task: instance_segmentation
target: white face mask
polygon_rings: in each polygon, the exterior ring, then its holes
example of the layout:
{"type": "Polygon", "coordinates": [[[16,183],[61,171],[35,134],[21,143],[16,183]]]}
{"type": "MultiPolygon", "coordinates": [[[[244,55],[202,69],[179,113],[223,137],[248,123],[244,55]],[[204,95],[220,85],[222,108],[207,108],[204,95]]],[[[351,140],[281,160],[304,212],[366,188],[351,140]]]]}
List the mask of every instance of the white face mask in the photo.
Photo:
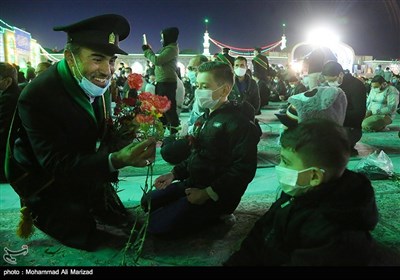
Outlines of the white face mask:
{"type": "Polygon", "coordinates": [[[292,88],[295,88],[296,85],[294,84],[290,84],[291,89],[292,88]]]}
{"type": "Polygon", "coordinates": [[[93,98],[101,96],[106,92],[111,83],[108,79],[106,86],[103,88],[91,82],[85,77],[84,77],[80,71],[76,61],[74,55],[71,53],[75,63],[76,67],[77,70],[80,76],[82,77],[80,82],[77,78],[79,86],[83,89],[86,94],[93,98]]]}
{"type": "Polygon", "coordinates": [[[241,77],[245,75],[246,74],[246,70],[245,68],[237,67],[239,68],[235,68],[234,71],[236,76],[241,77]]]}
{"type": "Polygon", "coordinates": [[[217,91],[219,89],[225,85],[223,85],[218,88],[214,90],[206,89],[196,89],[195,92],[195,97],[200,107],[206,109],[212,109],[218,104],[219,100],[220,99],[214,100],[213,100],[212,96],[213,92],[217,91]]]}
{"type": "MultiPolygon", "coordinates": [[[[315,169],[315,167],[311,167],[300,171],[287,168],[280,166],[275,166],[275,169],[276,173],[280,186],[282,189],[282,191],[291,196],[296,196],[305,192],[311,188],[314,187],[310,185],[310,184],[302,186],[298,185],[297,182],[299,175],[299,173],[305,172],[309,170],[315,169]]],[[[322,169],[320,170],[324,172],[322,169]]]]}

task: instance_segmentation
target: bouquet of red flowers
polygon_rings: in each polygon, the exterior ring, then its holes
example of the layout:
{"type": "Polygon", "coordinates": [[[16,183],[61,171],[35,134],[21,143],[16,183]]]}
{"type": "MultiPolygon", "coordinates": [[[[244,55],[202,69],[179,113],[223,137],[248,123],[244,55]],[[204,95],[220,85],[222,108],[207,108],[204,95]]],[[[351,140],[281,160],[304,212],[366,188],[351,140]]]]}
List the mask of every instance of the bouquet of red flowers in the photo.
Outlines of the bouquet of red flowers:
{"type": "Polygon", "coordinates": [[[136,139],[141,140],[146,139],[149,137],[153,137],[158,140],[163,138],[165,129],[160,119],[165,112],[170,108],[171,103],[166,96],[159,96],[146,92],[138,94],[138,98],[131,98],[117,99],[115,109],[114,107],[113,124],[114,135],[117,139],[122,141],[122,145],[129,143],[136,139]]]}

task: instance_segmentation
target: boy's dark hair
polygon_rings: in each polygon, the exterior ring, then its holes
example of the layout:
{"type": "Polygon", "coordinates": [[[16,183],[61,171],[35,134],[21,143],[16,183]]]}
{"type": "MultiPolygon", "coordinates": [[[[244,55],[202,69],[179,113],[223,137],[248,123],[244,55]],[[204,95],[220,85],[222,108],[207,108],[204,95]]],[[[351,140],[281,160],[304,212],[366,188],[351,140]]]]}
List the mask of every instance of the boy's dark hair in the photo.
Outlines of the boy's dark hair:
{"type": "Polygon", "coordinates": [[[339,177],[347,166],[350,154],[350,144],[346,132],[343,127],[330,120],[324,119],[310,119],[300,123],[296,126],[288,129],[283,132],[280,141],[283,148],[292,150],[299,154],[304,164],[310,166],[316,166],[322,168],[334,177],[339,177]]]}
{"type": "Polygon", "coordinates": [[[234,74],[231,65],[228,64],[223,62],[217,61],[212,61],[208,62],[205,62],[201,64],[198,68],[198,73],[206,72],[210,72],[213,74],[214,78],[218,85],[223,85],[221,84],[227,83],[230,85],[234,85],[234,74]]]}

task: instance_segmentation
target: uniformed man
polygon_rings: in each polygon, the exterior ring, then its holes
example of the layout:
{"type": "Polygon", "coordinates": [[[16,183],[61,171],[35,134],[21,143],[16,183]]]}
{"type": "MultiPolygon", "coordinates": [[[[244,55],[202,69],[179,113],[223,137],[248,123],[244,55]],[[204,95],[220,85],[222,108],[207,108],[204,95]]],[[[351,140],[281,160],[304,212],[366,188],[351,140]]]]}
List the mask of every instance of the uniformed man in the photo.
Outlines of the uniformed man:
{"type": "Polygon", "coordinates": [[[268,77],[270,72],[269,62],[267,57],[266,56],[262,54],[261,48],[255,48],[254,51],[254,58],[252,59],[253,71],[257,76],[261,77],[261,80],[268,82],[269,81],[268,77]]]}
{"type": "Polygon", "coordinates": [[[234,64],[235,58],[231,56],[229,52],[230,50],[230,48],[225,47],[223,48],[222,49],[222,56],[218,56],[218,57],[221,61],[226,63],[230,63],[233,68],[234,64]]]}
{"type": "MultiPolygon", "coordinates": [[[[7,174],[10,183],[21,198],[25,214],[30,214],[37,228],[67,246],[87,250],[94,250],[114,236],[99,229],[112,225],[120,228],[127,225],[129,216],[111,183],[118,181],[118,169],[127,166],[143,167],[153,161],[155,156],[155,141],[151,140],[129,145],[117,151],[110,148],[106,142],[107,129],[106,122],[109,116],[108,104],[110,97],[108,90],[115,65],[116,54],[128,54],[119,47],[119,43],[129,35],[130,29],[129,23],[124,17],[113,14],[106,14],[87,19],[67,26],[55,27],[54,31],[63,31],[67,33],[67,42],[64,52],[64,59],[53,65],[30,83],[22,92],[17,106],[22,125],[18,137],[9,152],[7,174]]],[[[27,237],[29,232],[22,233],[21,237],[27,237]]]]}

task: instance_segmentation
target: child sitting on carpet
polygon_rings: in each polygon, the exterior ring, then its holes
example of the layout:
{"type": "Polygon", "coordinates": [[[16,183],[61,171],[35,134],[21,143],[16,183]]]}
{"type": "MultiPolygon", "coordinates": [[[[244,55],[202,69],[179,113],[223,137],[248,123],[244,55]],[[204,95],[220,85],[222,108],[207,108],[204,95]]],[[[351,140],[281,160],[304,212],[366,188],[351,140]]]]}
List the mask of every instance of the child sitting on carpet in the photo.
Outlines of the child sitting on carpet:
{"type": "Polygon", "coordinates": [[[281,137],[281,162],[275,169],[282,192],[279,198],[262,217],[258,220],[249,234],[241,244],[240,249],[233,254],[223,265],[228,266],[304,266],[313,266],[370,265],[372,260],[374,244],[370,231],[374,229],[378,221],[378,214],[374,192],[370,182],[365,176],[346,169],[350,154],[349,142],[345,132],[341,126],[331,120],[321,119],[309,119],[285,130],[281,137]]]}
{"type": "Polygon", "coordinates": [[[194,133],[192,148],[189,157],[178,164],[168,173],[160,176],[154,181],[155,190],[143,196],[142,201],[142,206],[145,211],[150,211],[150,218],[148,228],[148,233],[172,237],[198,231],[211,225],[234,212],[249,184],[254,178],[257,167],[257,145],[260,139],[260,129],[254,122],[254,114],[250,115],[241,109],[241,105],[228,101],[228,97],[234,84],[234,74],[232,68],[226,63],[214,61],[201,64],[198,68],[197,81],[199,86],[195,92],[196,101],[206,112],[196,121],[203,125],[197,127],[194,133]]]}

